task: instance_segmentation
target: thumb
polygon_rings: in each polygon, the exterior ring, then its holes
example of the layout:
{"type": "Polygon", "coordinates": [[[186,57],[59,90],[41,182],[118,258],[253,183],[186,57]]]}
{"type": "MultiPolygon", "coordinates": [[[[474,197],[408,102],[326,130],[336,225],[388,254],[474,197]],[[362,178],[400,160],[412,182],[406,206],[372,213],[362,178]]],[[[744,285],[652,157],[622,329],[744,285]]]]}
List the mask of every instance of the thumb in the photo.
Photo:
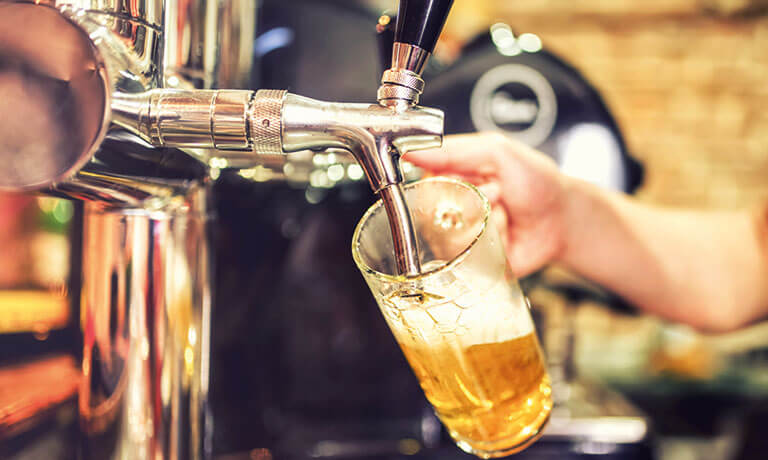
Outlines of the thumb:
{"type": "Polygon", "coordinates": [[[447,173],[479,175],[494,175],[500,163],[501,140],[499,139],[502,135],[494,133],[472,133],[474,134],[451,135],[445,137],[441,148],[409,152],[402,158],[420,167],[438,173],[447,173]]]}

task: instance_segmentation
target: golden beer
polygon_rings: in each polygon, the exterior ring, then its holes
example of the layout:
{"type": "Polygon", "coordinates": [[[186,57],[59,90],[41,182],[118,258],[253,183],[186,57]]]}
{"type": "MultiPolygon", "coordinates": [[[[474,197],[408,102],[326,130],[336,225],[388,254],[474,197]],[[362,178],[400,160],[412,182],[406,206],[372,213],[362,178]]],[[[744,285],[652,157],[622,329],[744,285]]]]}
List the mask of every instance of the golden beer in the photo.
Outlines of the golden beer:
{"type": "Polygon", "coordinates": [[[481,458],[500,457],[520,451],[539,437],[552,409],[552,391],[527,301],[507,263],[499,234],[489,222],[491,204],[477,189],[463,182],[445,178],[431,178],[407,185],[404,190],[418,240],[421,270],[418,274],[398,275],[387,214],[381,201],[372,206],[361,219],[353,237],[353,256],[398,343],[416,375],[427,398],[459,447],[481,458]]]}
{"type": "Polygon", "coordinates": [[[507,455],[523,449],[537,439],[549,417],[552,406],[551,387],[540,348],[527,308],[508,294],[510,287],[502,280],[495,288],[461,307],[454,302],[440,303],[440,298],[429,300],[429,294],[396,294],[382,304],[391,327],[427,398],[457,444],[465,450],[485,458],[507,455]]]}
{"type": "Polygon", "coordinates": [[[472,451],[499,451],[499,455],[506,455],[521,450],[536,439],[548,418],[552,406],[550,382],[543,364],[535,335],[529,335],[500,343],[475,345],[459,351],[448,347],[424,348],[401,347],[418,378],[427,398],[455,440],[460,443],[466,443],[472,451]]]}

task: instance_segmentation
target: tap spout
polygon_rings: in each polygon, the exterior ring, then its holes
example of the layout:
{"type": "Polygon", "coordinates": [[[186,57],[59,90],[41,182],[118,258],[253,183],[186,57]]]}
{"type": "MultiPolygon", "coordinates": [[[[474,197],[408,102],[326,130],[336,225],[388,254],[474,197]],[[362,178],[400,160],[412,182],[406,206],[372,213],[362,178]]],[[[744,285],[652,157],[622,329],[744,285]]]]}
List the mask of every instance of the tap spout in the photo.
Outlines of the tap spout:
{"type": "Polygon", "coordinates": [[[112,104],[113,121],[136,133],[154,146],[173,147],[215,148],[225,157],[227,152],[253,151],[252,161],[257,164],[261,154],[278,154],[304,150],[344,149],[350,152],[361,166],[374,192],[403,181],[398,158],[407,151],[439,147],[442,141],[443,129],[443,113],[439,110],[414,106],[396,111],[378,104],[340,103],[324,102],[276,90],[260,90],[256,92],[241,90],[193,91],[156,89],[142,94],[116,94],[112,104]]]}
{"type": "Polygon", "coordinates": [[[112,105],[114,121],[140,135],[154,146],[216,148],[218,157],[226,157],[226,151],[251,150],[252,161],[258,164],[260,154],[278,154],[304,150],[342,149],[351,153],[363,170],[373,191],[382,197],[389,215],[399,274],[416,274],[420,272],[419,253],[410,215],[402,188],[403,178],[399,163],[400,156],[408,151],[438,147],[442,144],[443,126],[443,113],[439,110],[404,104],[386,105],[323,102],[278,90],[240,91],[200,91],[154,90],[148,93],[132,95],[117,95],[112,105]]]}
{"type": "Polygon", "coordinates": [[[342,148],[351,152],[363,169],[374,192],[379,193],[384,187],[402,183],[402,175],[399,165],[399,157],[409,151],[438,147],[442,144],[443,128],[443,113],[439,110],[415,106],[400,112],[395,112],[389,108],[374,104],[329,103],[287,93],[282,112],[282,150],[286,152],[308,149],[342,148]]]}

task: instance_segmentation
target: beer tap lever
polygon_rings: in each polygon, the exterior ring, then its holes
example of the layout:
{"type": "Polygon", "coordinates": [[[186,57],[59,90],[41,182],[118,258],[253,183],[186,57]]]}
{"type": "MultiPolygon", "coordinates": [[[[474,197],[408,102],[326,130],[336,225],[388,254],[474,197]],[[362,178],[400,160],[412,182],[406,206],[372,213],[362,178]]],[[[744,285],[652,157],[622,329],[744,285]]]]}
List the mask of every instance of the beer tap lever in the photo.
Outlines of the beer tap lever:
{"type": "Polygon", "coordinates": [[[453,0],[401,0],[397,17],[390,69],[384,71],[377,96],[380,104],[390,107],[398,112],[417,104],[424,87],[424,82],[421,77],[426,63],[433,50],[444,25],[453,0]]]}
{"type": "Polygon", "coordinates": [[[395,34],[395,42],[407,44],[418,47],[429,53],[433,52],[435,45],[444,25],[453,2],[453,0],[401,0],[395,34]]]}

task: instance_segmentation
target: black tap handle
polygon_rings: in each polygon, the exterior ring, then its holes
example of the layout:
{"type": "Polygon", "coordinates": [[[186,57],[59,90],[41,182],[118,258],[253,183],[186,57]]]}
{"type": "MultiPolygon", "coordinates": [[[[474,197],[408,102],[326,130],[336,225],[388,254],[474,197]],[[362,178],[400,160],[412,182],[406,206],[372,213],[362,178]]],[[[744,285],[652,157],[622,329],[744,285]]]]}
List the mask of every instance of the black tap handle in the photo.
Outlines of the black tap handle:
{"type": "Polygon", "coordinates": [[[382,71],[389,69],[391,65],[396,16],[388,12],[384,12],[379,18],[376,27],[378,48],[382,67],[382,71]]]}
{"type": "Polygon", "coordinates": [[[407,43],[420,47],[430,53],[432,52],[444,25],[453,0],[400,0],[397,24],[395,34],[395,42],[407,43]]]}

